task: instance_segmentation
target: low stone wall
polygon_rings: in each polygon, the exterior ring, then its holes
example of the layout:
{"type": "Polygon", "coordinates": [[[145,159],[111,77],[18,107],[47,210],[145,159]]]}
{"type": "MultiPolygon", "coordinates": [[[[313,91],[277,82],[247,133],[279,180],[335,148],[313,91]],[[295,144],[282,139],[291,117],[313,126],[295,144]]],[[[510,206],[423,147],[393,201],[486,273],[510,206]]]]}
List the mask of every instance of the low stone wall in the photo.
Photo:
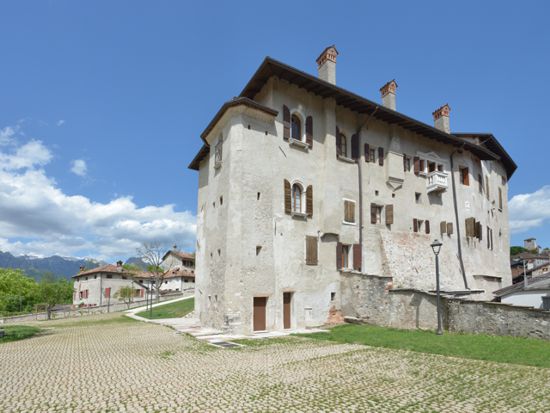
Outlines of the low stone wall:
{"type": "MultiPolygon", "coordinates": [[[[344,317],[353,317],[372,324],[405,329],[435,329],[437,325],[436,294],[412,289],[392,289],[392,278],[352,273],[342,275],[341,284],[341,306],[344,317]]],[[[444,328],[450,331],[459,332],[544,338],[550,340],[550,312],[526,307],[511,306],[507,304],[442,297],[442,315],[444,328]]]]}

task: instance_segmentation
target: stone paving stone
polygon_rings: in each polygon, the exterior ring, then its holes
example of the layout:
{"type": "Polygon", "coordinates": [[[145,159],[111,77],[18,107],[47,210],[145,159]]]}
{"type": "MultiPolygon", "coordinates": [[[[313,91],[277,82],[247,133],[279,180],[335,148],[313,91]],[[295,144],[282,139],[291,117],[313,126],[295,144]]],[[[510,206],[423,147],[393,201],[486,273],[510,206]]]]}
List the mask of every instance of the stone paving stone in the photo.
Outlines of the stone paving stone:
{"type": "Polygon", "coordinates": [[[26,340],[0,345],[0,364],[3,377],[0,388],[0,412],[9,412],[278,412],[541,412],[550,411],[550,369],[493,363],[403,351],[331,343],[292,337],[238,349],[216,348],[162,326],[137,322],[117,322],[118,314],[80,321],[64,320],[43,324],[51,327],[46,334],[26,340]]]}

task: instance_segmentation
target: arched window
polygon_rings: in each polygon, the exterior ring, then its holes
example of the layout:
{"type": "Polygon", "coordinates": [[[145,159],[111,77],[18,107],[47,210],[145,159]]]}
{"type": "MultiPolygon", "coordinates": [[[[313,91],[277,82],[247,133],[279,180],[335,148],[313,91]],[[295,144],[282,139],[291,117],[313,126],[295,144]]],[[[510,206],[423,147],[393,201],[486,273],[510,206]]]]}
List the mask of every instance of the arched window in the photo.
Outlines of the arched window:
{"type": "Polygon", "coordinates": [[[340,134],[340,138],[339,141],[340,146],[339,151],[340,151],[340,155],[346,157],[347,155],[347,139],[345,135],[344,134],[340,134]]]}
{"type": "Polygon", "coordinates": [[[292,212],[302,213],[302,188],[299,184],[295,183],[292,187],[292,212]]]}
{"type": "Polygon", "coordinates": [[[302,140],[301,123],[300,118],[295,114],[293,114],[291,118],[291,137],[296,140],[302,140]]]}

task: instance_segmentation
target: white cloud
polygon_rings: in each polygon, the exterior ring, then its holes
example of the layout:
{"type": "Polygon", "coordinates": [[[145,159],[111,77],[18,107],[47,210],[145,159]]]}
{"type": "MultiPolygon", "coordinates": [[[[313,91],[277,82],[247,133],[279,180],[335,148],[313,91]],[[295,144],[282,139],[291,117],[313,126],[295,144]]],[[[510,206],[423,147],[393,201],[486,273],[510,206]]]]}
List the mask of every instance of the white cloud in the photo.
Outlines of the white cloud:
{"type": "Polygon", "coordinates": [[[45,256],[56,254],[64,256],[89,256],[112,261],[119,258],[133,255],[142,242],[159,241],[169,246],[175,243],[187,249],[193,249],[196,228],[194,215],[188,211],[177,212],[172,205],[138,207],[129,196],[119,196],[106,203],[96,202],[84,196],[66,194],[46,172],[43,167],[54,157],[41,141],[32,140],[7,152],[0,150],[0,250],[21,254],[45,256]]]}
{"type": "Polygon", "coordinates": [[[9,144],[13,142],[13,139],[17,131],[17,127],[7,126],[2,129],[0,129],[0,145],[5,145],[9,144]]]}
{"type": "Polygon", "coordinates": [[[509,202],[510,224],[511,231],[514,233],[524,232],[536,227],[542,226],[545,222],[550,220],[550,185],[545,185],[535,192],[515,195],[509,202]]]}
{"type": "Polygon", "coordinates": [[[58,126],[59,127],[63,125],[64,123],[65,125],[65,120],[61,120],[63,119],[59,120],[56,122],[57,127],[58,126]]]}
{"type": "Polygon", "coordinates": [[[80,159],[76,159],[71,162],[71,172],[72,172],[77,175],[82,177],[86,175],[87,173],[87,165],[85,160],[80,159]]]}

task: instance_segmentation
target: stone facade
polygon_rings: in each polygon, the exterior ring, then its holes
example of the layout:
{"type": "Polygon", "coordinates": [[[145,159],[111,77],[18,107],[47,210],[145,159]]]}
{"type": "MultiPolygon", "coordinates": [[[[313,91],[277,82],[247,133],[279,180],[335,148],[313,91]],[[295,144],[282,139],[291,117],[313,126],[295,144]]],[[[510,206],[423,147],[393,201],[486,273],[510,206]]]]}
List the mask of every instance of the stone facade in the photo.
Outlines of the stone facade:
{"type": "MultiPolygon", "coordinates": [[[[492,291],[510,284],[507,183],[513,169],[487,154],[478,137],[452,135],[416,121],[415,128],[395,118],[397,112],[366,100],[358,102],[373,108],[368,110],[352,109],[342,96],[347,92],[323,82],[316,85],[314,78],[278,63],[267,60],[255,76],[275,65],[278,74],[250,82],[241,97],[225,104],[202,135],[205,144],[190,167],[199,171],[196,267],[196,312],[204,325],[248,334],[254,330],[254,297],[266,297],[265,329],[277,331],[286,327],[284,296],[290,294],[290,329],[324,324],[330,315],[347,307],[340,281],[349,274],[359,273],[390,277],[394,288],[434,289],[434,256],[429,244],[436,238],[442,239],[443,245],[440,256],[442,288],[448,291],[471,289],[478,290],[477,298],[490,298],[492,291]],[[289,201],[285,183],[302,188],[300,212],[288,214],[289,201]],[[316,265],[306,264],[306,237],[316,238],[316,265]],[[352,205],[354,222],[345,221],[345,205],[352,205]],[[466,219],[474,219],[474,231],[467,227],[466,219]],[[306,188],[312,188],[312,197],[306,196],[306,188]],[[295,118],[301,125],[294,129],[295,118]],[[312,130],[306,127],[311,118],[312,130]],[[285,70],[294,75],[285,77],[285,70]],[[327,93],[321,98],[320,89],[327,93]]],[[[439,119],[449,116],[448,105],[438,111],[439,119]]],[[[335,70],[335,57],[324,60],[335,70]]],[[[320,77],[326,70],[319,67],[320,77]]]]}

